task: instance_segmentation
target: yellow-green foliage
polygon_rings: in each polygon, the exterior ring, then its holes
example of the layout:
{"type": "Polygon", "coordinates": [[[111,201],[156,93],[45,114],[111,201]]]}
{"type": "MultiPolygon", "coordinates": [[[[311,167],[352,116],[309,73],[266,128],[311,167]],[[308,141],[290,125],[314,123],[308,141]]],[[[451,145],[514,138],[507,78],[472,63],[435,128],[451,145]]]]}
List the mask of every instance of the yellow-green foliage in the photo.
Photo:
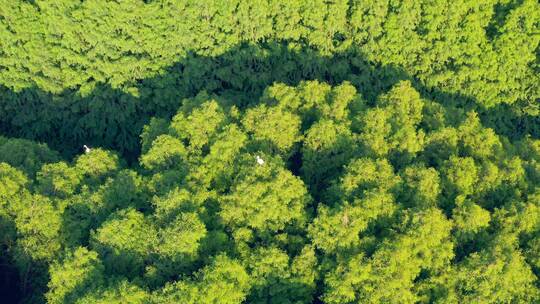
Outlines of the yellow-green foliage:
{"type": "Polygon", "coordinates": [[[0,297],[7,303],[167,303],[224,303],[540,303],[540,77],[540,5],[537,0],[420,1],[384,0],[133,0],[111,1],[47,0],[0,0],[0,297]]]}

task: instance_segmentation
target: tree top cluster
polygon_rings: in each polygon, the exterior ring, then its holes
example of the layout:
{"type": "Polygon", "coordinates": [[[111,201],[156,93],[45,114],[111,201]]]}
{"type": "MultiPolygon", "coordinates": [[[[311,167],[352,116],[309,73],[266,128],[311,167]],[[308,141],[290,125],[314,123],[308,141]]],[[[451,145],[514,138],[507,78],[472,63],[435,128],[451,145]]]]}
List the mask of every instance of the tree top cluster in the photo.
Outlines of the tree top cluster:
{"type": "Polygon", "coordinates": [[[7,294],[6,302],[66,304],[123,303],[291,303],[540,303],[540,52],[540,5],[536,0],[424,1],[267,0],[263,1],[74,1],[16,0],[0,4],[0,298],[7,294]]]}

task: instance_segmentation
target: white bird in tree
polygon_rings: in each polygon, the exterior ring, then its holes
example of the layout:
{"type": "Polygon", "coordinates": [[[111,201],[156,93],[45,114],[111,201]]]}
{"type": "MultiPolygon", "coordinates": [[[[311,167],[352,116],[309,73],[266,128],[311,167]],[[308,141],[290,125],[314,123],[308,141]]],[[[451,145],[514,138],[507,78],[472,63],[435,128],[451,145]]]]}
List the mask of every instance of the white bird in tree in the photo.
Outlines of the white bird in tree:
{"type": "Polygon", "coordinates": [[[83,146],[85,153],[89,153],[91,150],[87,145],[83,145],[83,146]]]}
{"type": "Polygon", "coordinates": [[[256,157],[256,160],[259,165],[263,165],[265,162],[258,154],[256,157]]]}

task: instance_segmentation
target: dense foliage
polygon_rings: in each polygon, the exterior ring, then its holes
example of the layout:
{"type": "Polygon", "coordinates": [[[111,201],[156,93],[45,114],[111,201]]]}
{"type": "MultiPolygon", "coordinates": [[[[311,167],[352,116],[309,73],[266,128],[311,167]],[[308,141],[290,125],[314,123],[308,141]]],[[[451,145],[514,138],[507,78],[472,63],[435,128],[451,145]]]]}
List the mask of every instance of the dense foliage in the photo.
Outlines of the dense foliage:
{"type": "Polygon", "coordinates": [[[537,0],[425,1],[354,0],[160,1],[0,0],[0,267],[0,295],[5,302],[48,303],[540,303],[540,5],[537,0]]]}

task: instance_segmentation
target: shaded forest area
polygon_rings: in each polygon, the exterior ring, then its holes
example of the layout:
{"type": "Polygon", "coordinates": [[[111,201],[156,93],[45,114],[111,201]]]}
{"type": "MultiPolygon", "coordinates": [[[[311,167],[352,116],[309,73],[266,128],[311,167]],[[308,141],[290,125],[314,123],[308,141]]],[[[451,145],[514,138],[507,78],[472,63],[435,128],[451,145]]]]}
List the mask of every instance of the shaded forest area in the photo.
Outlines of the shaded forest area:
{"type": "Polygon", "coordinates": [[[540,47],[540,4],[536,1],[277,1],[6,1],[0,7],[0,294],[4,302],[43,303],[532,303],[540,301],[540,47]]]}
{"type": "Polygon", "coordinates": [[[429,88],[397,66],[376,64],[367,60],[358,50],[348,49],[344,55],[334,56],[322,56],[309,50],[292,51],[284,43],[275,42],[258,45],[242,45],[216,57],[205,57],[194,55],[175,64],[158,77],[141,80],[135,88],[141,96],[134,96],[119,89],[114,89],[107,85],[100,85],[87,95],[81,96],[79,91],[68,90],[58,95],[52,94],[36,88],[30,88],[17,92],[2,87],[2,95],[5,101],[2,105],[2,133],[7,136],[36,140],[47,143],[68,158],[80,152],[82,142],[115,150],[131,161],[136,160],[140,152],[139,141],[142,128],[152,117],[171,118],[181,104],[183,99],[197,95],[201,91],[228,97],[241,108],[257,101],[266,87],[276,82],[295,85],[304,80],[317,80],[332,84],[339,84],[344,81],[349,81],[362,90],[363,97],[373,104],[376,97],[401,80],[409,80],[425,99],[441,101],[441,105],[474,110],[481,114],[484,125],[492,128],[499,134],[515,139],[521,138],[529,134],[538,138],[539,126],[535,108],[531,115],[522,108],[500,104],[487,109],[473,97],[455,93],[449,93],[435,87],[429,88]]]}

